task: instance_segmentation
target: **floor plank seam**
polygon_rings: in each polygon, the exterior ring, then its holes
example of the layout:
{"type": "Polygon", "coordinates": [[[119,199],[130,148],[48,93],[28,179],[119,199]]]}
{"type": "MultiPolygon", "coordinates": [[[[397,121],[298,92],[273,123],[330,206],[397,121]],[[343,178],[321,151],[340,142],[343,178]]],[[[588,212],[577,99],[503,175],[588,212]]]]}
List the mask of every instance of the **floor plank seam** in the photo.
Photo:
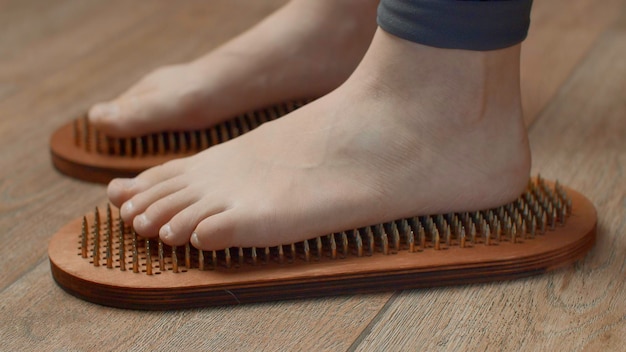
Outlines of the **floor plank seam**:
{"type": "Polygon", "coordinates": [[[349,352],[354,352],[370,334],[374,327],[379,323],[383,316],[395,302],[399,295],[404,291],[397,291],[393,293],[393,294],[367,325],[359,335],[353,342],[346,351],[349,352]]]}

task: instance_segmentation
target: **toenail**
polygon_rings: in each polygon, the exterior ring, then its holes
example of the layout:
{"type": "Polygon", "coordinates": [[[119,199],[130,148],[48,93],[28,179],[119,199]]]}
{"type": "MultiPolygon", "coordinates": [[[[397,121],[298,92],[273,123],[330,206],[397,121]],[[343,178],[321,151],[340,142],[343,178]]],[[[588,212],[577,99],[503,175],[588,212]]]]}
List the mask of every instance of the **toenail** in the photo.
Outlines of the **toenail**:
{"type": "Polygon", "coordinates": [[[126,190],[128,190],[132,188],[135,184],[136,183],[135,178],[119,178],[112,181],[116,182],[119,186],[119,187],[123,188],[126,190]]]}
{"type": "Polygon", "coordinates": [[[126,214],[132,213],[134,206],[132,202],[133,201],[126,201],[122,206],[122,207],[121,211],[126,214]]]}
{"type": "Polygon", "coordinates": [[[109,103],[102,103],[104,104],[99,104],[94,107],[91,114],[91,117],[97,120],[102,119],[107,117],[111,118],[115,118],[119,112],[119,108],[117,104],[109,103]]]}
{"type": "Polygon", "coordinates": [[[170,239],[172,236],[173,235],[172,232],[170,224],[167,224],[162,227],[161,228],[159,232],[159,237],[164,240],[170,239]]]}
{"type": "Polygon", "coordinates": [[[190,242],[194,247],[199,248],[200,244],[197,233],[195,232],[193,232],[191,236],[190,242]]]}
{"type": "Polygon", "coordinates": [[[145,214],[141,214],[135,218],[133,225],[136,227],[140,228],[142,227],[146,227],[146,225],[150,222],[145,214]]]}

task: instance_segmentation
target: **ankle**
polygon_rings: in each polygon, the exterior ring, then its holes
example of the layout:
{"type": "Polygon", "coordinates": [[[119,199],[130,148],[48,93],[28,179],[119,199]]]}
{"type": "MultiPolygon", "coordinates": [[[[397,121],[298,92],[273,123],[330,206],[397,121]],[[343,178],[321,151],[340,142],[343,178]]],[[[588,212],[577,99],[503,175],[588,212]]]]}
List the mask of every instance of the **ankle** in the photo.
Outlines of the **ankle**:
{"type": "Polygon", "coordinates": [[[519,69],[520,45],[493,51],[476,51],[435,48],[407,41],[389,34],[379,29],[369,50],[361,64],[363,69],[357,69],[353,77],[361,86],[365,86],[372,96],[382,96],[408,108],[415,106],[420,110],[415,112],[422,115],[437,116],[440,122],[459,127],[478,124],[495,119],[504,120],[509,123],[522,121],[519,69]]]}

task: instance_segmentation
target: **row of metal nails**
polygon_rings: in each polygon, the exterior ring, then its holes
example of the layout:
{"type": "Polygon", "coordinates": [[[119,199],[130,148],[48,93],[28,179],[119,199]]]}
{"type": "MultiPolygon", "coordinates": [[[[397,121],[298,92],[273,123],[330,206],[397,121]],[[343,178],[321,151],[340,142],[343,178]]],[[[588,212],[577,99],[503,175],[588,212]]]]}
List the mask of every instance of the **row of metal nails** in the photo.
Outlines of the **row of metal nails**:
{"type": "Polygon", "coordinates": [[[73,126],[73,133],[75,145],[89,152],[114,156],[140,157],[155,155],[159,156],[168,153],[181,153],[196,152],[217,144],[227,141],[258,127],[264,123],[278,118],[300,107],[307,102],[292,102],[279,105],[266,109],[240,115],[229,121],[224,122],[210,128],[201,130],[156,133],[140,137],[118,138],[107,137],[92,126],[86,116],[75,120],[73,126]]]}
{"type": "Polygon", "coordinates": [[[387,255],[403,250],[410,252],[419,252],[429,248],[440,250],[454,246],[465,248],[482,244],[488,246],[504,241],[517,243],[544,233],[549,228],[554,229],[557,224],[564,224],[566,218],[571,212],[571,200],[558,182],[553,189],[547,186],[539,176],[536,182],[530,183],[526,192],[514,202],[497,208],[484,211],[414,217],[332,234],[297,243],[274,247],[258,248],[229,248],[219,251],[199,251],[188,244],[180,248],[167,246],[158,239],[141,238],[119,218],[113,221],[110,205],[106,209],[106,214],[103,220],[97,207],[94,212],[93,223],[90,227],[85,216],[83,220],[80,241],[80,255],[84,258],[91,258],[94,266],[106,265],[107,269],[118,266],[123,272],[130,263],[133,272],[144,271],[148,274],[153,274],[153,270],[179,272],[182,265],[186,269],[196,268],[204,270],[222,266],[228,268],[250,264],[254,265],[274,261],[280,263],[293,262],[299,259],[306,261],[344,258],[351,255],[370,256],[376,253],[387,255]],[[117,259],[113,254],[117,249],[117,259]]]}

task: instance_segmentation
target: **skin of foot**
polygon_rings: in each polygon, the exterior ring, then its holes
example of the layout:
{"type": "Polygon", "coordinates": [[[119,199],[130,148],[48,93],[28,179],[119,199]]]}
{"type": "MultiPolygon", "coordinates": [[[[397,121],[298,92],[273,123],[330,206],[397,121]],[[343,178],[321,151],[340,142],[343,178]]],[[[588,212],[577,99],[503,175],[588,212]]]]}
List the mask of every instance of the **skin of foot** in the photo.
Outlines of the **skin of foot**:
{"type": "Polygon", "coordinates": [[[379,29],[364,59],[351,77],[335,91],[280,119],[266,124],[247,134],[188,158],[176,160],[148,170],[133,179],[116,179],[108,186],[108,195],[113,204],[120,206],[123,219],[141,235],[150,237],[159,235],[166,244],[180,245],[190,241],[197,249],[214,250],[234,246],[261,247],[292,243],[317,236],[411,216],[490,208],[512,201],[524,190],[529,178],[530,152],[520,104],[519,73],[520,46],[485,52],[432,48],[400,39],[379,29]]]}
{"type": "Polygon", "coordinates": [[[376,14],[377,0],[293,0],[254,27],[206,55],[190,63],[163,67],[149,74],[113,101],[96,104],[88,111],[89,121],[101,131],[111,136],[125,137],[170,130],[206,128],[242,113],[291,100],[317,98],[336,88],[349,77],[365,53],[376,29],[376,14]]]}

